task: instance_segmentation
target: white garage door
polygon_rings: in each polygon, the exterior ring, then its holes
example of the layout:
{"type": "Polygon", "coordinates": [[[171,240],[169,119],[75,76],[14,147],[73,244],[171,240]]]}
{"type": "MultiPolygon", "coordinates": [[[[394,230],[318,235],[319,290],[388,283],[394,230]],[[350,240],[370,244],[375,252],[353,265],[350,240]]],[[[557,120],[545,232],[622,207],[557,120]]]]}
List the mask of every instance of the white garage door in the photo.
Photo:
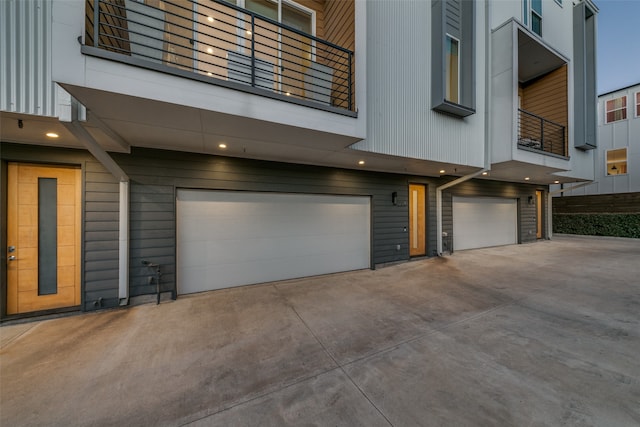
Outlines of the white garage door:
{"type": "Polygon", "coordinates": [[[220,191],[185,190],[177,192],[177,270],[178,292],[182,294],[264,282],[366,268],[370,268],[370,198],[363,197],[220,191]]]}
{"type": "Polygon", "coordinates": [[[489,198],[453,197],[453,249],[457,250],[513,244],[517,243],[517,199],[489,198]]]}

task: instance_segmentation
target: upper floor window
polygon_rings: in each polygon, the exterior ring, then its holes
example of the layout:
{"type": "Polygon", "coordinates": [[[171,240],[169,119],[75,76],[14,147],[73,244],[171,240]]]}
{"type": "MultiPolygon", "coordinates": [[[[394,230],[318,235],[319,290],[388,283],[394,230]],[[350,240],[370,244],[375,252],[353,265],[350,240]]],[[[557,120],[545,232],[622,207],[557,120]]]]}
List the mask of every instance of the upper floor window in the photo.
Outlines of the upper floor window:
{"type": "Polygon", "coordinates": [[[627,174],[627,148],[622,148],[620,149],[608,150],[606,153],[606,176],[614,175],[627,174]]]}
{"type": "Polygon", "coordinates": [[[640,117],[640,92],[636,92],[635,96],[636,98],[636,112],[635,116],[638,117],[640,117]]]}
{"type": "Polygon", "coordinates": [[[445,56],[445,73],[446,77],[445,100],[459,104],[459,94],[460,78],[459,69],[460,65],[459,48],[460,41],[448,34],[446,35],[445,56]]]}
{"type": "Polygon", "coordinates": [[[627,100],[626,96],[622,96],[622,97],[611,100],[606,101],[605,108],[605,123],[609,123],[621,120],[625,120],[627,117],[627,100]]]}
{"type": "Polygon", "coordinates": [[[523,0],[523,4],[524,8],[523,13],[523,18],[524,24],[530,28],[532,32],[536,33],[537,35],[542,36],[542,0],[523,0]]]}
{"type": "Polygon", "coordinates": [[[431,3],[432,13],[431,31],[432,35],[431,100],[431,106],[434,110],[459,117],[465,117],[475,113],[475,53],[473,48],[475,35],[475,1],[463,0],[444,0],[431,3]]]}

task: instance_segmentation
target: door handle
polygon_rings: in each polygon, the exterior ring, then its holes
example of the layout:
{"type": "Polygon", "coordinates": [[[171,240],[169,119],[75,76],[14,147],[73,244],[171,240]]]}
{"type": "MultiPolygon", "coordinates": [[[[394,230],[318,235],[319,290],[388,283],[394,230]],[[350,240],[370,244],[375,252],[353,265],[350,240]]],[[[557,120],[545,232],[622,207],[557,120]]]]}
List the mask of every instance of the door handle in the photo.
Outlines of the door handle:
{"type": "Polygon", "coordinates": [[[16,260],[16,257],[12,255],[8,257],[9,262],[10,261],[12,261],[16,260]]]}

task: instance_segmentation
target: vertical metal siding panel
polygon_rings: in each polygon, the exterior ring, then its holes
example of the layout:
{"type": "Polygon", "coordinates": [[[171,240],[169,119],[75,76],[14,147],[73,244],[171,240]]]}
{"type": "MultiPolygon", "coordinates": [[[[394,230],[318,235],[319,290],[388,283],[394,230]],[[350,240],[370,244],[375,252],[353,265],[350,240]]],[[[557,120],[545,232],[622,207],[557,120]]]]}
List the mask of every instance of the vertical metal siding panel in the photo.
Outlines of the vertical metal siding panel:
{"type": "Polygon", "coordinates": [[[46,116],[55,116],[55,85],[51,78],[52,5],[51,1],[43,0],[31,0],[27,1],[13,0],[0,1],[2,14],[2,25],[4,30],[0,52],[2,96],[0,98],[0,110],[5,111],[46,116]]]}
{"type": "MultiPolygon", "coordinates": [[[[369,118],[366,140],[356,143],[352,148],[397,156],[478,166],[482,166],[484,129],[482,102],[477,102],[477,113],[463,120],[431,111],[431,24],[431,2],[408,1],[404,2],[377,1],[367,3],[367,109],[369,118]]],[[[478,54],[477,70],[483,70],[484,47],[478,54]]],[[[483,85],[484,76],[479,71],[476,76],[476,85],[483,85]]]]}

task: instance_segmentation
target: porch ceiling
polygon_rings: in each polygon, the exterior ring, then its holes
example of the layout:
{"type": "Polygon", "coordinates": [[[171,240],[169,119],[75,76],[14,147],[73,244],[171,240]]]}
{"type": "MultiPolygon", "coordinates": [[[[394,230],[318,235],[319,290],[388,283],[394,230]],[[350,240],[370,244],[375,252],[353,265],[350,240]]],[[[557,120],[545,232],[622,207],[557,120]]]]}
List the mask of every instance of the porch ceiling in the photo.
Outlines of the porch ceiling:
{"type": "Polygon", "coordinates": [[[89,112],[96,115],[114,131],[133,146],[172,150],[219,154],[219,143],[225,143],[230,148],[242,149],[244,153],[250,153],[253,148],[267,144],[279,154],[287,155],[291,150],[322,147],[323,150],[334,151],[347,147],[358,140],[352,137],[296,127],[174,104],[82,87],[64,85],[65,89],[86,106],[89,112]]]}
{"type": "MultiPolygon", "coordinates": [[[[459,165],[384,155],[356,150],[349,148],[358,138],[290,126],[135,97],[87,88],[65,85],[65,89],[87,107],[88,112],[85,127],[104,149],[111,152],[129,152],[128,147],[124,147],[107,134],[101,124],[105,125],[133,148],[138,147],[181,151],[264,160],[424,176],[439,176],[442,169],[446,175],[460,176],[477,171],[477,167],[459,165]],[[224,150],[218,146],[222,143],[227,144],[224,150]]],[[[1,140],[7,142],[84,149],[84,145],[55,118],[2,113],[1,140]],[[56,132],[61,136],[55,140],[44,137],[46,132],[56,132]],[[22,129],[18,127],[18,119],[25,121],[22,129]]]]}
{"type": "Polygon", "coordinates": [[[519,82],[523,83],[535,78],[543,75],[558,68],[568,62],[565,58],[551,48],[519,27],[518,32],[518,76],[519,82]],[[524,51],[526,55],[522,54],[524,51]]]}
{"type": "Polygon", "coordinates": [[[561,183],[575,182],[580,180],[575,178],[558,176],[554,174],[561,172],[566,172],[566,169],[557,168],[549,166],[540,165],[514,160],[512,161],[503,162],[493,164],[488,175],[483,177],[489,179],[503,181],[528,183],[533,184],[540,184],[544,185],[553,184],[557,181],[561,183]]]}

